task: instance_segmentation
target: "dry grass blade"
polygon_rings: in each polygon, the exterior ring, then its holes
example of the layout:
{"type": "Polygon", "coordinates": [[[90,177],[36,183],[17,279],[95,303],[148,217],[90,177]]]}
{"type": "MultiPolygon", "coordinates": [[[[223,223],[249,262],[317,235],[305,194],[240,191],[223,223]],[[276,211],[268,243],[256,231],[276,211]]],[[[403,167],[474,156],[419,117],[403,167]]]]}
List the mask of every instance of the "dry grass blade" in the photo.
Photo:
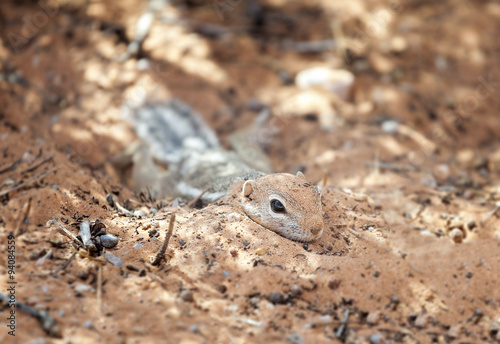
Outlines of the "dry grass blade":
{"type": "Polygon", "coordinates": [[[203,190],[197,197],[190,201],[187,205],[189,208],[193,208],[200,199],[202,198],[204,194],[210,190],[210,188],[207,188],[203,190]]]}

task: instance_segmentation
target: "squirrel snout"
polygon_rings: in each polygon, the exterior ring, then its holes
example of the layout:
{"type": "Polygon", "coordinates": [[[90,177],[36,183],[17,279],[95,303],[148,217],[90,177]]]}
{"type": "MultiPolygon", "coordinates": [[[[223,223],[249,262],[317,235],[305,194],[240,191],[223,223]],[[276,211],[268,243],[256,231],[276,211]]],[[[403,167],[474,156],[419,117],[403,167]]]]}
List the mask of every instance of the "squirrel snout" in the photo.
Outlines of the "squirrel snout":
{"type": "Polygon", "coordinates": [[[316,220],[311,222],[311,224],[310,231],[313,236],[316,236],[321,235],[324,226],[323,221],[322,219],[318,219],[316,220]]]}
{"type": "Polygon", "coordinates": [[[319,227],[316,227],[311,229],[310,232],[315,236],[317,235],[323,230],[323,226],[319,227]]]}

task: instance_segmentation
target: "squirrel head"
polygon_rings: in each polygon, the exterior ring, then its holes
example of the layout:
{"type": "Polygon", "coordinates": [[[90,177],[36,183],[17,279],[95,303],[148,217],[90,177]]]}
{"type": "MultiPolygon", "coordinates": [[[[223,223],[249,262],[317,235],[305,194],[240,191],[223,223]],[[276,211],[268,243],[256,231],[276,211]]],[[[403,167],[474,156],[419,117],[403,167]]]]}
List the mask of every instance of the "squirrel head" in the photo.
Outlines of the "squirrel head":
{"type": "Polygon", "coordinates": [[[287,238],[301,242],[308,242],[318,239],[321,235],[324,227],[320,192],[317,188],[307,181],[302,173],[298,172],[295,176],[290,174],[282,173],[266,175],[255,180],[248,180],[243,184],[241,201],[243,210],[249,218],[262,226],[287,238]]]}

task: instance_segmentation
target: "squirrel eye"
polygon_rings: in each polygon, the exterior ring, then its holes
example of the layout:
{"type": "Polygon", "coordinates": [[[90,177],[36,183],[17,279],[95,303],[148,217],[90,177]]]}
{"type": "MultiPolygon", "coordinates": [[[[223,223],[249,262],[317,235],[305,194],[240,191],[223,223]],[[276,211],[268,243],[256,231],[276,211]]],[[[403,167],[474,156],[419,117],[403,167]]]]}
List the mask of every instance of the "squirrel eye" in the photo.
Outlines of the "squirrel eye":
{"type": "Polygon", "coordinates": [[[276,199],[272,199],[270,203],[272,211],[276,213],[285,213],[285,208],[283,204],[278,200],[276,199]]]}

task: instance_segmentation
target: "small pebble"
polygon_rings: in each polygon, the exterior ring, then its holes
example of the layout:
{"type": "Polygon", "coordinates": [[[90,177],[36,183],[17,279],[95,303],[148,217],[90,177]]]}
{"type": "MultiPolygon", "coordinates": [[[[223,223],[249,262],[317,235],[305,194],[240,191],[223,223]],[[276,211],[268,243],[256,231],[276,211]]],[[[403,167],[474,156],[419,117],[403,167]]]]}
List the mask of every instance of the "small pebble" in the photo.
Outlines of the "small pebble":
{"type": "Polygon", "coordinates": [[[382,131],[385,133],[389,134],[393,134],[397,132],[399,128],[400,124],[397,122],[393,120],[389,120],[382,123],[382,131]]]}
{"type": "Polygon", "coordinates": [[[143,247],[144,247],[144,245],[139,243],[136,244],[132,247],[135,249],[139,249],[143,247]]]}
{"type": "Polygon", "coordinates": [[[426,313],[422,314],[421,314],[416,318],[415,322],[415,326],[418,328],[423,328],[427,325],[430,315],[426,313]]]}
{"type": "Polygon", "coordinates": [[[295,82],[298,87],[302,89],[308,89],[316,86],[320,86],[329,91],[337,95],[342,99],[346,99],[348,96],[355,77],[350,71],[341,69],[337,70],[323,67],[316,67],[307,69],[300,72],[296,75],[295,82]]]}
{"type": "Polygon", "coordinates": [[[100,235],[101,244],[103,247],[108,248],[112,248],[116,246],[118,242],[118,238],[115,236],[111,234],[106,234],[101,236],[100,235]]]}
{"type": "Polygon", "coordinates": [[[87,284],[80,283],[76,283],[74,290],[79,293],[83,293],[86,292],[91,291],[93,290],[92,286],[91,286],[87,284]]]}
{"type": "Polygon", "coordinates": [[[341,284],[341,280],[337,279],[333,279],[335,280],[330,280],[328,283],[328,287],[333,290],[337,289],[340,285],[341,284]]]}
{"type": "Polygon", "coordinates": [[[228,215],[228,222],[231,223],[237,222],[241,221],[242,217],[242,215],[238,213],[234,212],[233,212],[228,215]]]}
{"type": "Polygon", "coordinates": [[[227,287],[224,285],[220,285],[216,286],[216,288],[219,292],[223,294],[227,291],[227,287]]]}
{"type": "Polygon", "coordinates": [[[266,254],[267,252],[267,248],[263,247],[262,247],[258,249],[254,252],[258,255],[261,256],[266,254]]]}
{"type": "Polygon", "coordinates": [[[42,338],[39,338],[32,340],[28,343],[31,344],[47,344],[47,343],[46,339],[42,338]]]}
{"type": "Polygon", "coordinates": [[[292,295],[296,296],[300,296],[302,293],[302,288],[298,285],[295,284],[290,287],[290,291],[292,294],[292,295]]]}
{"type": "Polygon", "coordinates": [[[194,295],[192,291],[188,289],[184,290],[180,293],[180,295],[181,299],[187,302],[194,302],[194,295]]]}
{"type": "Polygon", "coordinates": [[[468,230],[472,230],[476,228],[477,226],[476,222],[473,220],[472,220],[468,222],[467,225],[468,230]]]}
{"type": "Polygon", "coordinates": [[[87,328],[88,329],[92,329],[93,327],[92,322],[89,320],[83,323],[83,327],[87,328]]]}
{"type": "Polygon", "coordinates": [[[462,242],[464,238],[464,234],[462,230],[458,228],[453,228],[448,234],[451,239],[456,243],[460,243],[462,242]]]}
{"type": "Polygon", "coordinates": [[[286,338],[290,343],[295,344],[304,344],[305,342],[305,338],[296,333],[294,333],[287,337],[286,338]]]}
{"type": "Polygon", "coordinates": [[[255,112],[259,112],[263,110],[266,106],[265,104],[256,99],[249,99],[247,102],[247,106],[248,110],[255,112]]]}
{"type": "Polygon", "coordinates": [[[374,312],[370,312],[367,317],[367,323],[371,325],[375,325],[378,324],[380,317],[381,312],[380,311],[376,311],[374,312]]]}
{"type": "Polygon", "coordinates": [[[40,258],[46,254],[46,250],[45,248],[41,248],[40,250],[34,251],[29,254],[29,259],[32,260],[36,260],[40,258]]]}
{"type": "Polygon", "coordinates": [[[273,292],[268,296],[268,300],[275,305],[279,304],[283,304],[285,303],[285,299],[283,295],[279,292],[273,292]]]}
{"type": "Polygon", "coordinates": [[[372,335],[371,335],[369,339],[370,340],[370,344],[384,344],[385,342],[385,341],[381,334],[377,333],[372,335]]]}

